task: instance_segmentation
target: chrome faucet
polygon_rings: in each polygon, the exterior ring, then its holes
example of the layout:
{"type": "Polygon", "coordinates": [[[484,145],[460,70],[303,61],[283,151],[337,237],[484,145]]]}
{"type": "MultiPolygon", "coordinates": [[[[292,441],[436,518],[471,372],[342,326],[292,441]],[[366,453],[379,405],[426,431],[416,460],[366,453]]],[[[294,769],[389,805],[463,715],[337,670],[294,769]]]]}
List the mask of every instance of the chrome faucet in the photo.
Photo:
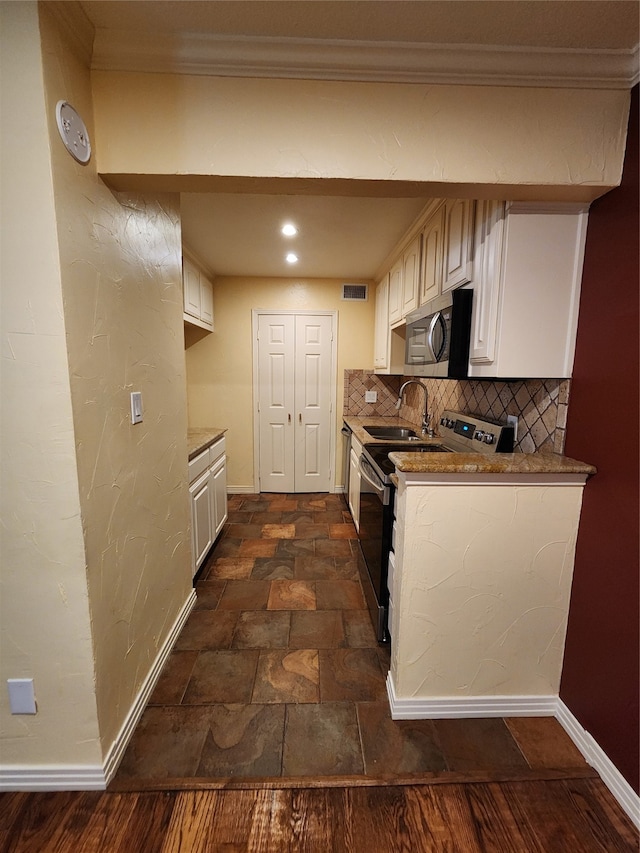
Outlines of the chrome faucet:
{"type": "Polygon", "coordinates": [[[422,419],[422,434],[432,438],[435,435],[433,429],[430,425],[431,416],[428,412],[428,392],[426,386],[418,380],[411,379],[404,382],[400,387],[398,399],[396,403],[396,408],[399,409],[402,403],[403,393],[407,386],[414,384],[423,389],[425,398],[424,411],[422,419]]]}

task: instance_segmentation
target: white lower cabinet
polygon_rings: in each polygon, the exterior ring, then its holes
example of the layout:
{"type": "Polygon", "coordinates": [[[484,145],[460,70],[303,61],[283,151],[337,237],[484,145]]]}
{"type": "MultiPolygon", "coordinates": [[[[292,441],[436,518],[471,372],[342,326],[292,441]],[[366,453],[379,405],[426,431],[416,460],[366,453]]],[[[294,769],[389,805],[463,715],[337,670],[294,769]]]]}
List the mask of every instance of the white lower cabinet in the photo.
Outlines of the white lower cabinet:
{"type": "Polygon", "coordinates": [[[350,453],[349,476],[348,502],[356,530],[359,530],[360,490],[361,477],[358,463],[362,448],[359,442],[352,437],[352,444],[350,453]]]}
{"type": "Polygon", "coordinates": [[[189,462],[189,473],[192,516],[192,575],[196,574],[227,518],[226,468],[225,439],[221,438],[189,462]]]}
{"type": "Polygon", "coordinates": [[[209,479],[209,472],[207,471],[194,483],[190,485],[192,513],[193,572],[194,575],[205,557],[213,541],[212,534],[211,509],[211,491],[209,479]]]}

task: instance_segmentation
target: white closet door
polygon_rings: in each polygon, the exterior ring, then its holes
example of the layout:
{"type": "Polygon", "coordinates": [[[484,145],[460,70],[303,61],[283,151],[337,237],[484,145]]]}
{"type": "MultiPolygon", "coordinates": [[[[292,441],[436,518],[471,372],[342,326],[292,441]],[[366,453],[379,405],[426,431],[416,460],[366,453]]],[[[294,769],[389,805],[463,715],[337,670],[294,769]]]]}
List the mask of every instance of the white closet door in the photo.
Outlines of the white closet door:
{"type": "Polygon", "coordinates": [[[294,491],[294,369],[295,317],[291,315],[272,315],[264,314],[259,316],[258,327],[258,384],[260,467],[260,487],[262,491],[281,492],[294,491]]]}
{"type": "Polygon", "coordinates": [[[296,409],[294,470],[295,470],[295,492],[324,492],[330,489],[330,467],[331,375],[332,316],[324,315],[296,315],[295,353],[295,401],[296,409]]]}
{"type": "Polygon", "coordinates": [[[331,438],[333,378],[333,316],[325,314],[270,314],[265,312],[258,315],[257,362],[258,436],[259,480],[261,492],[328,492],[331,488],[332,471],[331,458],[331,438]]]}

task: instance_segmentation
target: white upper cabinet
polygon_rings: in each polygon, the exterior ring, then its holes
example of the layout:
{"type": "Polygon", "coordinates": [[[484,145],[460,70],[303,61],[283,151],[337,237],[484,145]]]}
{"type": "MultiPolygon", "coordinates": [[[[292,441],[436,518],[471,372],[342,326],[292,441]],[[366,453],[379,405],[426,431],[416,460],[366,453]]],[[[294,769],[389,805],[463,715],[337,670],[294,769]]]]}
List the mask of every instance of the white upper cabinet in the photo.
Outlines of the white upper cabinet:
{"type": "Polygon", "coordinates": [[[401,256],[392,267],[389,273],[388,313],[388,322],[392,325],[402,320],[403,284],[403,259],[401,256]]]}
{"type": "Polygon", "coordinates": [[[444,210],[445,222],[445,236],[442,289],[443,292],[469,283],[473,280],[474,260],[474,245],[475,201],[467,199],[450,199],[445,202],[444,210]]]}
{"type": "Polygon", "coordinates": [[[422,233],[422,268],[420,280],[420,292],[419,301],[421,305],[441,294],[442,280],[443,254],[444,224],[444,205],[441,205],[428,220],[422,233]]]}
{"type": "Polygon", "coordinates": [[[422,234],[417,234],[394,264],[389,273],[389,302],[388,321],[391,326],[396,325],[402,322],[406,314],[418,307],[418,303],[420,284],[420,269],[422,234]]]}
{"type": "Polygon", "coordinates": [[[469,376],[473,378],[570,378],[572,372],[587,221],[587,207],[571,204],[526,203],[483,201],[478,203],[476,236],[477,244],[469,376]]]}
{"type": "Polygon", "coordinates": [[[185,257],[183,260],[183,281],[184,313],[193,317],[200,318],[201,308],[200,274],[198,269],[185,257]]]}
{"type": "Polygon", "coordinates": [[[387,341],[389,333],[389,307],[388,303],[389,291],[389,273],[379,283],[376,288],[375,315],[374,342],[374,369],[383,369],[387,368],[388,364],[387,341]]]}
{"type": "Polygon", "coordinates": [[[183,255],[183,283],[184,317],[185,322],[213,331],[213,286],[204,271],[187,257],[183,255]]]}
{"type": "Polygon", "coordinates": [[[403,254],[402,263],[403,274],[402,277],[402,316],[404,317],[410,312],[414,310],[418,307],[418,302],[420,282],[420,268],[422,235],[418,234],[407,248],[403,254]]]}
{"type": "Polygon", "coordinates": [[[376,290],[374,342],[374,372],[381,374],[400,374],[404,372],[405,342],[404,326],[391,328],[389,320],[389,290],[390,274],[388,273],[378,284],[376,290]]]}

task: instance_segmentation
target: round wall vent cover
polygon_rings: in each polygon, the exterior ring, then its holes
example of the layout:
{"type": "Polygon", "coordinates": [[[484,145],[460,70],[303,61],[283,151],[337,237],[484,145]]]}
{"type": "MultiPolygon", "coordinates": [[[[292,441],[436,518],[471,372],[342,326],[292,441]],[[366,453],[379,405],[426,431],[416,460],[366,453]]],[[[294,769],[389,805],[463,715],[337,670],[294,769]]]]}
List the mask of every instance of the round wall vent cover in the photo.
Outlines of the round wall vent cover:
{"type": "Polygon", "coordinates": [[[87,129],[82,119],[73,107],[68,102],[60,100],[56,107],[56,117],[59,132],[65,146],[70,153],[79,163],[87,164],[91,155],[91,146],[87,129]]]}

